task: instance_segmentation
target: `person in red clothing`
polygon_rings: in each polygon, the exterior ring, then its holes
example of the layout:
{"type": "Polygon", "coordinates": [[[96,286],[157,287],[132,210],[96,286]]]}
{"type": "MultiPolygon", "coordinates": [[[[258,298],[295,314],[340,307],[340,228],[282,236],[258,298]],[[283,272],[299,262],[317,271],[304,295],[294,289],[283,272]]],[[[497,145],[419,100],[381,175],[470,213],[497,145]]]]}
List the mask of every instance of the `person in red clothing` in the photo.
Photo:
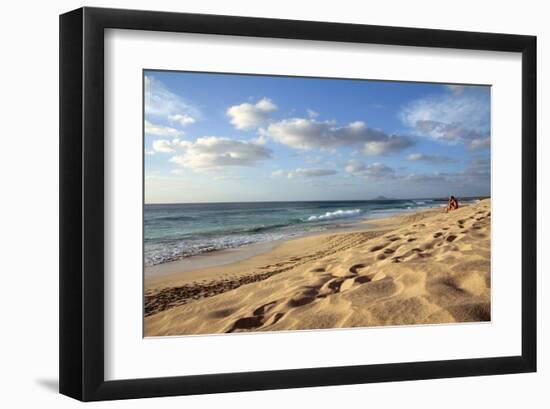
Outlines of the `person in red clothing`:
{"type": "Polygon", "coordinates": [[[449,199],[447,209],[446,207],[446,212],[447,212],[458,209],[459,207],[457,199],[453,196],[452,195],[449,199]]]}

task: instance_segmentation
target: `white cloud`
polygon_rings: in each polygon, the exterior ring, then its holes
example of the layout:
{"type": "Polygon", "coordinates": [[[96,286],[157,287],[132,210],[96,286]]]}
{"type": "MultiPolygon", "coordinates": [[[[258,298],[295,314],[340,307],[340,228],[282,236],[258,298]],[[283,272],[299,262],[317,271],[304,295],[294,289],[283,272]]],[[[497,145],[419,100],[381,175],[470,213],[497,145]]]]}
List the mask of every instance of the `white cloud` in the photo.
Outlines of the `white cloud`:
{"type": "Polygon", "coordinates": [[[456,162],[456,160],[452,158],[446,156],[438,155],[433,155],[417,153],[414,153],[407,156],[407,160],[412,161],[420,161],[433,163],[435,164],[452,163],[456,162]]]}
{"type": "Polygon", "coordinates": [[[330,169],[315,169],[311,168],[307,169],[302,168],[298,168],[298,169],[290,171],[281,170],[277,170],[272,173],[272,177],[283,177],[291,179],[293,178],[300,177],[309,178],[327,176],[333,175],[337,173],[337,171],[330,169]]]}
{"type": "Polygon", "coordinates": [[[484,87],[463,87],[459,93],[456,86],[453,92],[443,95],[427,97],[414,101],[402,109],[401,118],[406,125],[412,128],[417,135],[434,139],[449,144],[463,143],[470,149],[481,149],[489,146],[490,130],[490,95],[484,87]]]}
{"type": "Polygon", "coordinates": [[[178,138],[172,141],[161,139],[160,139],[158,140],[153,141],[153,150],[157,152],[164,153],[170,153],[175,151],[175,148],[179,142],[178,138]]]}
{"type": "Polygon", "coordinates": [[[319,115],[319,113],[311,109],[307,109],[307,114],[309,118],[313,118],[313,119],[318,117],[319,115]]]}
{"type": "Polygon", "coordinates": [[[183,131],[167,126],[160,125],[151,123],[145,119],[144,128],[145,134],[166,137],[177,137],[183,135],[184,133],[183,131]]]}
{"type": "Polygon", "coordinates": [[[273,140],[290,147],[300,149],[331,148],[349,145],[356,145],[361,144],[369,140],[383,140],[387,136],[381,131],[368,128],[363,122],[354,122],[342,127],[337,127],[334,121],[317,121],[312,119],[294,118],[274,123],[269,125],[267,132],[273,140]]]}
{"type": "Polygon", "coordinates": [[[234,126],[235,128],[243,130],[254,129],[265,123],[269,120],[271,114],[279,108],[268,98],[263,98],[255,104],[245,103],[232,106],[227,109],[226,114],[231,118],[230,121],[234,126]]]}
{"type": "Polygon", "coordinates": [[[356,160],[350,160],[345,168],[346,172],[354,176],[359,177],[370,180],[385,179],[391,179],[395,177],[395,171],[394,169],[383,164],[378,162],[368,165],[360,161],[356,160]]]}
{"type": "Polygon", "coordinates": [[[414,141],[410,138],[401,136],[391,135],[384,141],[380,141],[368,142],[363,149],[363,153],[368,156],[377,156],[386,155],[399,152],[405,149],[414,145],[414,141]]]}
{"type": "Polygon", "coordinates": [[[181,115],[187,115],[193,118],[200,118],[200,114],[199,110],[186,101],[184,99],[168,89],[162,82],[149,75],[144,77],[144,97],[145,101],[144,106],[145,115],[149,116],[160,117],[167,120],[170,116],[181,115]]]}
{"type": "Polygon", "coordinates": [[[429,97],[417,100],[405,107],[402,112],[402,118],[406,124],[413,126],[419,121],[433,121],[449,125],[452,124],[460,124],[471,129],[479,131],[485,130],[489,124],[489,118],[490,108],[488,94],[479,94],[472,95],[464,93],[460,96],[446,95],[429,97]]]}
{"type": "Polygon", "coordinates": [[[170,161],[183,167],[195,170],[219,170],[225,167],[242,166],[255,166],[260,162],[271,158],[271,150],[254,142],[230,139],[228,138],[211,136],[199,138],[194,142],[182,141],[175,141],[172,146],[176,150],[182,153],[172,157],[170,161]]]}
{"type": "Polygon", "coordinates": [[[385,154],[399,151],[415,143],[408,138],[395,135],[389,135],[379,129],[369,128],[364,122],[358,121],[350,123],[344,126],[337,126],[334,121],[316,121],[315,119],[293,118],[270,124],[265,132],[275,141],[292,148],[305,150],[316,149],[332,149],[343,146],[352,147],[363,146],[366,154],[385,154]]]}
{"type": "Polygon", "coordinates": [[[438,140],[453,144],[460,142],[467,143],[475,139],[484,139],[488,138],[487,133],[482,133],[473,129],[471,129],[459,123],[447,123],[430,120],[420,120],[416,122],[416,130],[423,134],[428,135],[438,140]]]}
{"type": "Polygon", "coordinates": [[[261,128],[258,131],[258,136],[255,138],[251,140],[253,142],[259,145],[265,145],[268,141],[268,136],[265,130],[261,128]]]}
{"type": "Polygon", "coordinates": [[[182,127],[195,123],[196,121],[193,117],[187,114],[173,114],[175,115],[170,115],[168,118],[170,122],[175,122],[179,123],[182,127]]]}

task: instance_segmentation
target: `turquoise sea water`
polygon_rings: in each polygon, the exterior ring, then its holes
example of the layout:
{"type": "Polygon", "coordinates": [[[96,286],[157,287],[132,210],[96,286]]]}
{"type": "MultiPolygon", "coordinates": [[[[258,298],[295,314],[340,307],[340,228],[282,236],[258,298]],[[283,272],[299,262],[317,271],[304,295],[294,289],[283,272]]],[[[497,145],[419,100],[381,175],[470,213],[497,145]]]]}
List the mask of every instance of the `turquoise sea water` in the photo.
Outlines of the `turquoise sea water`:
{"type": "MultiPolygon", "coordinates": [[[[268,202],[185,204],[148,204],[144,206],[144,258],[146,267],[214,251],[238,247],[255,243],[291,238],[313,232],[319,232],[351,224],[363,219],[383,217],[426,208],[447,206],[447,199],[413,199],[407,200],[332,201],[304,202],[268,202]]],[[[476,199],[460,202],[466,204],[476,199]]]]}

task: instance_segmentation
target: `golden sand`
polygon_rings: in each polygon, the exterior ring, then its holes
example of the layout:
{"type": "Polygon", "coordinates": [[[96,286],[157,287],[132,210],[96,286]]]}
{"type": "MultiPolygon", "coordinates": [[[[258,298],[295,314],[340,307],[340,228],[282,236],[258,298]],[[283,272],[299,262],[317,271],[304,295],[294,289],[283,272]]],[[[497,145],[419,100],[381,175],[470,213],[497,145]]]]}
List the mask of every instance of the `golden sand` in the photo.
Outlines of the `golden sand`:
{"type": "Polygon", "coordinates": [[[225,333],[240,331],[267,331],[446,323],[490,320],[490,229],[491,223],[490,198],[445,214],[439,209],[373,221],[376,227],[357,232],[324,234],[287,241],[268,252],[240,262],[162,277],[150,278],[145,281],[145,336],[225,333]]]}

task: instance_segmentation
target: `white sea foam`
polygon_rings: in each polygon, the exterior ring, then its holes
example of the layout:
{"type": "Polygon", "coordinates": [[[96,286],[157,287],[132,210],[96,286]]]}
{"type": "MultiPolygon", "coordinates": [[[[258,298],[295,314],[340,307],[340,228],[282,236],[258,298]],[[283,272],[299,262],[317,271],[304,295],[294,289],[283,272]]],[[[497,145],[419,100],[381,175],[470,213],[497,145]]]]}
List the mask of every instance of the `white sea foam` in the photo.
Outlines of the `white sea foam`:
{"type": "Polygon", "coordinates": [[[306,219],[308,221],[313,221],[326,220],[338,218],[352,217],[358,215],[361,211],[360,209],[344,210],[340,209],[332,212],[327,212],[324,214],[316,216],[311,216],[306,219]]]}

